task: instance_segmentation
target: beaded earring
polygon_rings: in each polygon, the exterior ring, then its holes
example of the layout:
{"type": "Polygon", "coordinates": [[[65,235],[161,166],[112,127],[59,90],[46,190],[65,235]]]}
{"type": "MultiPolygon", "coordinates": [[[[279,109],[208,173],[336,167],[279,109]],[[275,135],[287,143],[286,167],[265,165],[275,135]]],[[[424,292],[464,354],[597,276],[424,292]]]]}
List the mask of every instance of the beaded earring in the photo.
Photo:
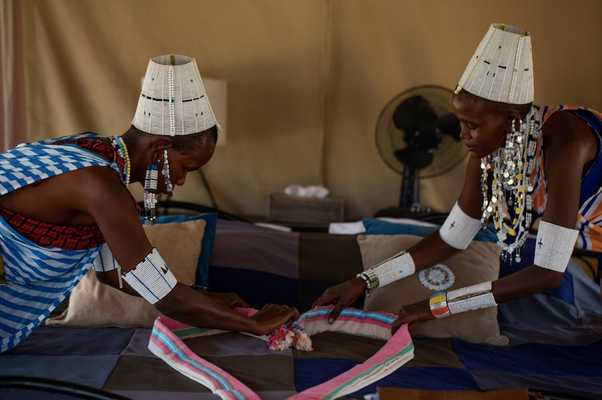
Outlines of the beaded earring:
{"type": "Polygon", "coordinates": [[[170,168],[168,156],[168,150],[164,148],[163,157],[163,164],[161,172],[165,182],[166,191],[169,193],[173,192],[173,184],[171,180],[170,173],[170,168]]]}
{"type": "Polygon", "coordinates": [[[502,161],[502,169],[501,173],[503,178],[503,184],[504,188],[509,190],[517,187],[519,180],[517,177],[522,171],[522,166],[524,150],[528,140],[528,124],[521,120],[517,123],[517,119],[513,119],[511,123],[511,130],[506,136],[506,143],[501,153],[502,161]]]}
{"type": "Polygon", "coordinates": [[[146,171],[144,187],[144,197],[145,219],[147,224],[154,224],[156,217],[157,192],[158,184],[158,163],[155,161],[149,165],[146,171]]]}

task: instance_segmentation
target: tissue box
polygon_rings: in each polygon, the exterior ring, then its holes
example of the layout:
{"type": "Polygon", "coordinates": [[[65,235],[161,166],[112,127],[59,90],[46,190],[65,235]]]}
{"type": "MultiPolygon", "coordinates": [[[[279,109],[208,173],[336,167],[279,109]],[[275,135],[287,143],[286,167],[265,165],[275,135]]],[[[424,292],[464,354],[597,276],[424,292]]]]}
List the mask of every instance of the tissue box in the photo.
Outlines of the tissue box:
{"type": "Polygon", "coordinates": [[[344,221],[344,199],[340,198],[326,198],[322,199],[316,198],[306,198],[289,196],[283,193],[272,193],[269,199],[269,210],[270,220],[277,222],[291,222],[300,223],[323,224],[334,222],[340,222],[344,221]]]}

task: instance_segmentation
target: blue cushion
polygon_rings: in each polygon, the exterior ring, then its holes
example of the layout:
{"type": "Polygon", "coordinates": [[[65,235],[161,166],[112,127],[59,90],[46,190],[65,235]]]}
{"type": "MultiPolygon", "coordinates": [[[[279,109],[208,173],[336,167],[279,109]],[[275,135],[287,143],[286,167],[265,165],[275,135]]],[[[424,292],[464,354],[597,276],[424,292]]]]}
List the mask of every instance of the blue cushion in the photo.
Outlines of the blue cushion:
{"type": "Polygon", "coordinates": [[[196,275],[195,286],[207,287],[209,282],[209,261],[211,257],[214,245],[217,219],[217,214],[213,213],[206,213],[208,214],[194,215],[173,215],[159,216],[156,223],[160,224],[169,223],[174,223],[192,221],[201,219],[205,221],[206,224],[202,240],[202,249],[199,257],[196,275]]]}
{"type": "MultiPolygon", "coordinates": [[[[377,219],[364,219],[363,222],[367,235],[412,235],[424,237],[428,236],[441,228],[438,226],[426,226],[408,223],[395,223],[377,219]]],[[[495,243],[497,239],[495,232],[490,227],[480,230],[475,239],[476,241],[495,243]]]]}

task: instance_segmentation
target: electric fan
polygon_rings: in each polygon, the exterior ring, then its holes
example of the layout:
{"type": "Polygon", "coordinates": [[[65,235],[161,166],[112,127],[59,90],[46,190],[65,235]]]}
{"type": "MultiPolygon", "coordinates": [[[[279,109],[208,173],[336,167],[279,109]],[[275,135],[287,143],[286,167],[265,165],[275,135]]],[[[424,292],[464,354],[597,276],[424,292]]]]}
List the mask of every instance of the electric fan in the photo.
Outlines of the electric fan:
{"type": "Polygon", "coordinates": [[[397,95],[385,106],[378,119],[375,132],[377,148],[380,156],[389,167],[402,176],[401,187],[398,206],[380,210],[375,217],[421,217],[431,213],[431,209],[421,206],[419,196],[419,180],[433,178],[444,174],[463,161],[468,153],[467,148],[460,141],[460,124],[451,109],[451,98],[454,92],[441,86],[425,85],[412,88],[397,95]]]}

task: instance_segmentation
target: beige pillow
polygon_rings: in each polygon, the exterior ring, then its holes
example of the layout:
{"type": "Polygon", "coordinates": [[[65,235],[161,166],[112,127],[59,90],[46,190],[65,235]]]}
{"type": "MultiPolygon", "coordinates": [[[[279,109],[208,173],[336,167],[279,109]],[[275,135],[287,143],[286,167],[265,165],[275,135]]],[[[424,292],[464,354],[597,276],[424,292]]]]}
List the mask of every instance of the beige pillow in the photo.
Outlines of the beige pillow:
{"type": "MultiPolygon", "coordinates": [[[[154,320],[159,314],[155,307],[140,297],[135,297],[100,282],[97,278],[94,270],[90,270],[72,291],[67,309],[60,315],[46,320],[46,325],[53,325],[87,327],[151,327],[154,320]]],[[[195,282],[198,260],[202,250],[201,245],[206,222],[200,219],[192,221],[151,225],[145,225],[144,229],[147,236],[152,245],[157,248],[180,283],[192,286],[195,282]]]]}
{"type": "MultiPolygon", "coordinates": [[[[497,308],[490,308],[451,316],[445,319],[416,323],[411,326],[412,335],[439,338],[457,338],[472,342],[500,345],[508,345],[508,339],[500,334],[497,318],[497,308]]],[[[460,288],[481,282],[497,280],[499,273],[499,250],[496,244],[474,241],[467,250],[461,252],[444,262],[455,273],[455,283],[450,289],[460,288]]],[[[365,309],[385,311],[397,313],[401,306],[424,300],[430,297],[431,291],[419,282],[418,273],[414,275],[373,291],[366,298],[365,309]]],[[[358,239],[364,270],[419,242],[421,237],[406,235],[359,235],[358,239]]]]}

